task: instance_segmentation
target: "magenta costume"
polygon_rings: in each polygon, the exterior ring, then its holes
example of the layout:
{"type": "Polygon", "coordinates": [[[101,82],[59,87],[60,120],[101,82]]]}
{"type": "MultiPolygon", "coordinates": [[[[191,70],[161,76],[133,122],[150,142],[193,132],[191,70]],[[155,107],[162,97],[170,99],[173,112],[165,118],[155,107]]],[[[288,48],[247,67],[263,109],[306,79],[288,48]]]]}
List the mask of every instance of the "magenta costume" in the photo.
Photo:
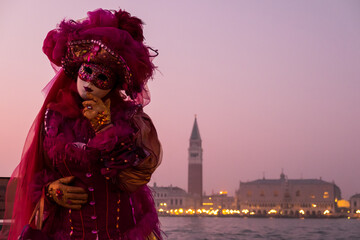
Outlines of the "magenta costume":
{"type": "MultiPolygon", "coordinates": [[[[58,28],[49,32],[44,42],[43,50],[58,71],[55,77],[48,85],[46,99],[28,135],[21,162],[13,175],[12,181],[18,181],[13,215],[14,223],[11,227],[9,239],[17,239],[24,225],[28,222],[34,207],[50,183],[58,179],[75,175],[75,180],[70,184],[85,189],[88,195],[87,203],[78,210],[71,209],[57,205],[49,196],[45,200],[44,221],[42,231],[52,239],[161,239],[158,218],[151,192],[147,186],[152,174],[161,161],[161,148],[156,131],[150,118],[143,112],[142,107],[148,103],[146,83],[153,73],[154,69],[148,49],[143,43],[142,22],[125,11],[108,11],[100,9],[88,13],[88,18],[80,22],[70,21],[62,21],[58,28]],[[88,119],[83,116],[83,102],[76,89],[76,77],[83,62],[89,65],[95,64],[110,68],[116,79],[115,87],[103,98],[111,100],[111,126],[96,133],[88,119]]],[[[109,84],[96,83],[105,89],[109,84]]],[[[58,197],[63,197],[60,191],[58,197]]]]}

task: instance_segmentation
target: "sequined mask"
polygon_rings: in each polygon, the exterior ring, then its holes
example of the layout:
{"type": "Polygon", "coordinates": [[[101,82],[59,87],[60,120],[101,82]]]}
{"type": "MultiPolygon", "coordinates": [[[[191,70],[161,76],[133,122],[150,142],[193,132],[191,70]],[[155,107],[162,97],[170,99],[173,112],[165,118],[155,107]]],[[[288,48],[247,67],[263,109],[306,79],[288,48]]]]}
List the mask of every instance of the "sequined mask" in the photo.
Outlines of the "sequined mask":
{"type": "Polygon", "coordinates": [[[87,82],[91,82],[95,86],[100,89],[104,90],[108,90],[113,88],[115,86],[116,80],[114,75],[110,69],[100,65],[88,63],[83,63],[80,68],[79,71],[78,75],[80,79],[87,82]]]}

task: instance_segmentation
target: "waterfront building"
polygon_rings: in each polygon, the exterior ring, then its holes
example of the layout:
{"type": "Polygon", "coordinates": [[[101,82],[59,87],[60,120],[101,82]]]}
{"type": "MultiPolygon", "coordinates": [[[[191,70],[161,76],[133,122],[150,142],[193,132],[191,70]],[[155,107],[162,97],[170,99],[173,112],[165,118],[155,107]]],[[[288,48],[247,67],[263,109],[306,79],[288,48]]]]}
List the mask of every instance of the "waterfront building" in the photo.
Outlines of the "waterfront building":
{"type": "Polygon", "coordinates": [[[191,204],[195,209],[201,207],[202,203],[203,183],[203,169],[202,164],[203,160],[202,155],[203,151],[202,146],[202,141],[200,135],[199,129],[196,116],[195,119],[192,131],[190,138],[188,152],[188,193],[192,196],[193,204],[191,204]]]}
{"type": "Polygon", "coordinates": [[[0,177],[0,219],[3,219],[4,217],[5,210],[6,192],[7,185],[9,181],[10,178],[8,177],[0,177]]]}
{"type": "Polygon", "coordinates": [[[350,212],[351,214],[349,215],[356,217],[360,217],[360,194],[356,194],[352,196],[351,196],[349,201],[350,203],[350,212]]]}
{"type": "Polygon", "coordinates": [[[272,214],[279,216],[323,216],[325,215],[330,216],[334,215],[338,212],[337,201],[341,199],[341,193],[339,187],[333,183],[327,182],[320,179],[288,179],[282,172],[279,179],[260,179],[248,182],[240,182],[240,186],[236,193],[236,202],[237,208],[241,210],[242,213],[260,216],[267,216],[272,214]]]}
{"type": "Polygon", "coordinates": [[[208,209],[235,209],[234,198],[234,197],[228,195],[227,191],[220,191],[219,193],[213,194],[207,196],[203,196],[203,208],[208,209]]]}
{"type": "Polygon", "coordinates": [[[348,200],[342,199],[337,201],[337,216],[346,216],[350,214],[350,202],[348,200]]]}
{"type": "Polygon", "coordinates": [[[187,209],[191,207],[192,203],[192,199],[186,191],[178,187],[170,185],[171,186],[165,187],[159,187],[156,183],[151,187],[150,187],[153,193],[153,196],[156,208],[160,214],[161,212],[165,213],[170,210],[173,209],[187,209]]]}

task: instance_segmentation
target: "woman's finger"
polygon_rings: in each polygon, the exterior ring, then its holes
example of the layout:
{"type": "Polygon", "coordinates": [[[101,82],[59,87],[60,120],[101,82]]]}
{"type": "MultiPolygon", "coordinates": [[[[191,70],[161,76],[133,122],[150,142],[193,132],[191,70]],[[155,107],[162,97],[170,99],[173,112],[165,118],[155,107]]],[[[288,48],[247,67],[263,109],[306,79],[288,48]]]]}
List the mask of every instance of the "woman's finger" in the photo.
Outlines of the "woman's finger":
{"type": "Polygon", "coordinates": [[[66,192],[69,193],[81,193],[79,194],[83,193],[86,193],[85,189],[84,189],[81,187],[71,186],[67,186],[66,188],[66,192]]]}
{"type": "Polygon", "coordinates": [[[93,100],[86,100],[88,101],[83,101],[82,104],[84,107],[91,106],[93,106],[97,104],[98,103],[93,100]]]}
{"type": "Polygon", "coordinates": [[[94,100],[92,101],[98,102],[102,102],[102,100],[96,96],[92,95],[94,94],[88,93],[86,95],[87,99],[94,100]]]}
{"type": "Polygon", "coordinates": [[[82,200],[86,201],[88,199],[88,195],[86,194],[77,194],[71,193],[67,195],[67,199],[72,200],[82,200]]]}

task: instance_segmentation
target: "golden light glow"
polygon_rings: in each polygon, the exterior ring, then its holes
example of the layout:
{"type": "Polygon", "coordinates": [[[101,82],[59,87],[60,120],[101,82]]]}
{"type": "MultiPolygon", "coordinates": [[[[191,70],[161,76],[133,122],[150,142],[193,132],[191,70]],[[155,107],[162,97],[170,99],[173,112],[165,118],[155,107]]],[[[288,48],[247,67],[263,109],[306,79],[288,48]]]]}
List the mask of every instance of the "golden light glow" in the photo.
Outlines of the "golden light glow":
{"type": "Polygon", "coordinates": [[[191,215],[195,214],[195,210],[193,209],[189,209],[185,211],[186,214],[190,214],[191,215]]]}
{"type": "Polygon", "coordinates": [[[278,212],[274,209],[270,209],[272,210],[268,211],[268,214],[276,214],[278,212]]]}
{"type": "Polygon", "coordinates": [[[215,215],[215,211],[213,210],[211,210],[207,213],[210,215],[215,215]]]}
{"type": "MultiPolygon", "coordinates": [[[[166,203],[159,203],[158,214],[166,214],[176,216],[194,215],[207,216],[237,216],[256,216],[258,209],[256,211],[252,209],[240,209],[242,210],[234,209],[225,209],[220,206],[209,203],[204,203],[204,205],[209,205],[199,209],[191,209],[193,208],[185,209],[181,208],[175,209],[167,209],[166,203]]],[[[359,217],[360,209],[350,210],[350,202],[346,200],[342,199],[335,199],[333,200],[337,200],[337,206],[341,208],[346,208],[341,211],[351,218],[355,217],[359,217]]],[[[334,216],[330,209],[323,209],[323,205],[315,203],[310,203],[310,206],[306,206],[309,207],[318,209],[317,213],[320,209],[323,216],[334,216]]],[[[281,211],[275,208],[268,210],[267,214],[269,217],[280,214],[283,215],[285,211],[281,211]]],[[[311,211],[316,209],[311,210],[307,208],[305,209],[300,209],[299,212],[300,217],[303,218],[307,215],[311,215],[311,211]]],[[[262,209],[261,212],[262,215],[262,209]]]]}
{"type": "Polygon", "coordinates": [[[224,195],[228,193],[227,191],[220,191],[219,193],[220,195],[224,195]]]}
{"type": "Polygon", "coordinates": [[[245,214],[249,213],[249,210],[247,209],[243,209],[241,212],[245,214]]]}
{"type": "Polygon", "coordinates": [[[329,198],[329,193],[328,192],[324,192],[323,197],[324,198],[329,198]]]}
{"type": "Polygon", "coordinates": [[[203,203],[204,206],[212,206],[214,204],[212,203],[203,203]]]}
{"type": "MultiPolygon", "coordinates": [[[[237,216],[256,215],[256,211],[251,211],[248,209],[242,209],[241,211],[236,209],[223,209],[217,208],[204,209],[206,208],[198,209],[191,209],[193,208],[185,209],[180,208],[178,209],[171,209],[167,210],[167,209],[160,208],[159,207],[158,212],[162,214],[167,214],[175,216],[179,216],[190,215],[198,214],[202,216],[207,215],[211,216],[226,215],[231,216],[239,215],[237,216]]],[[[280,214],[278,213],[280,212],[275,209],[271,209],[267,214],[269,214],[269,217],[274,214],[280,214]]],[[[325,209],[322,214],[324,215],[333,216],[329,209],[325,209]]],[[[306,215],[305,211],[303,209],[299,210],[299,215],[306,215]]],[[[360,215],[360,209],[357,209],[355,213],[360,215]]],[[[315,207],[319,207],[315,204],[311,204],[311,206],[315,207]]],[[[349,215],[347,216],[350,216],[350,211],[346,211],[349,215]]],[[[350,217],[358,217],[358,215],[354,215],[350,217]]],[[[337,201],[341,203],[341,200],[337,201]]],[[[301,216],[302,219],[305,216],[301,216]]],[[[280,213],[283,214],[282,210],[280,213]]]]}
{"type": "Polygon", "coordinates": [[[337,206],[340,208],[350,208],[350,202],[346,200],[342,199],[337,201],[337,206]]]}
{"type": "Polygon", "coordinates": [[[228,209],[222,209],[221,212],[223,215],[236,215],[234,214],[238,215],[240,214],[240,210],[228,209]]]}

